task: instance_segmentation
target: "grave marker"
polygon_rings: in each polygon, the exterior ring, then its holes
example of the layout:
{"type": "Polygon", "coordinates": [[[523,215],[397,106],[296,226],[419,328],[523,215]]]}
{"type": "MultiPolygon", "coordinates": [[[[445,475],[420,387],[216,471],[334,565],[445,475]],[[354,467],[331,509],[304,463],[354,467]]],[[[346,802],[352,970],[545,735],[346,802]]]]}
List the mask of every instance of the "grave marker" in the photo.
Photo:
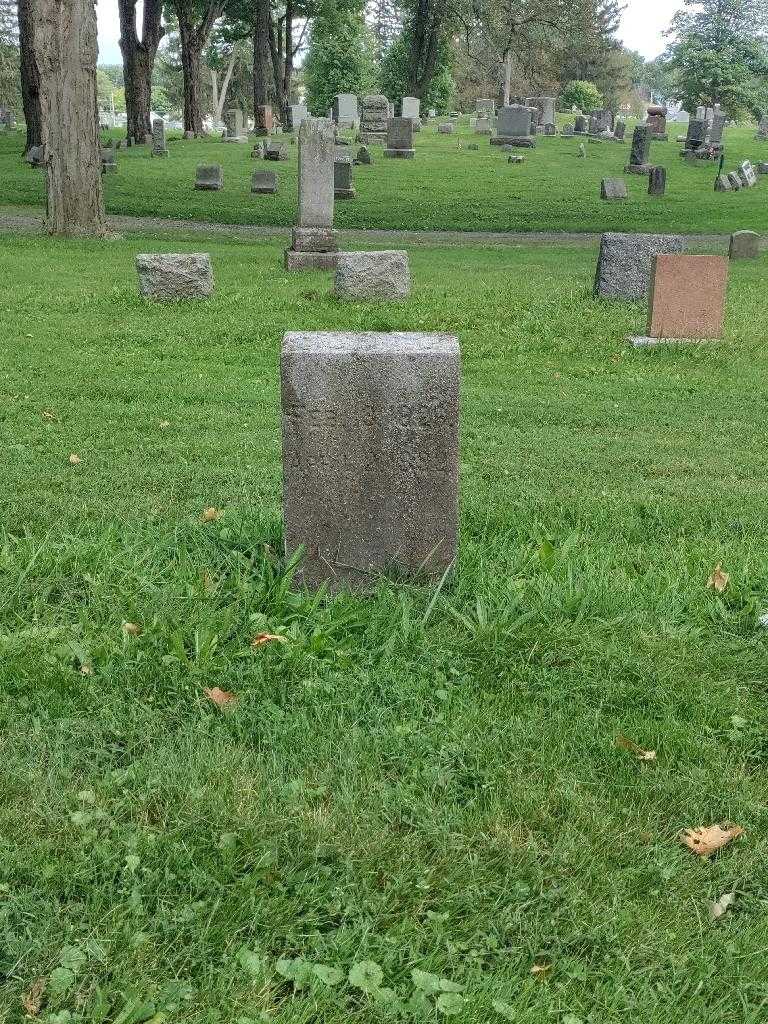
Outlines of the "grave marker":
{"type": "Polygon", "coordinates": [[[334,591],[347,587],[362,590],[376,585],[379,575],[390,570],[440,579],[455,561],[458,523],[458,431],[460,358],[457,338],[447,335],[402,333],[389,334],[331,332],[285,334],[281,355],[283,463],[283,497],[286,553],[305,551],[297,578],[312,589],[326,583],[334,591]]]}
{"type": "Polygon", "coordinates": [[[309,117],[303,122],[299,131],[298,182],[298,211],[297,226],[292,229],[292,246],[285,254],[285,267],[290,270],[335,268],[338,245],[333,225],[334,205],[334,176],[335,124],[327,119],[309,117]]]}
{"type": "Polygon", "coordinates": [[[387,135],[387,146],[384,151],[384,157],[406,159],[413,158],[415,154],[413,146],[413,120],[409,117],[401,117],[388,120],[387,135]]]}
{"type": "Polygon", "coordinates": [[[136,260],[140,294],[144,297],[158,301],[170,301],[184,299],[209,297],[214,289],[212,269],[209,255],[204,253],[164,254],[138,254],[136,260]]]}
{"type": "Polygon", "coordinates": [[[760,254],[759,243],[760,245],[760,238],[759,234],[753,231],[745,230],[735,232],[731,235],[729,249],[729,257],[731,260],[752,259],[758,258],[760,254]]]}
{"type": "Polygon", "coordinates": [[[257,171],[252,174],[251,181],[251,193],[256,194],[275,194],[278,190],[278,179],[276,173],[271,171],[257,171]]]}
{"type": "Polygon", "coordinates": [[[334,293],[338,298],[348,300],[397,300],[407,298],[410,293],[410,278],[408,254],[404,251],[393,251],[354,252],[342,252],[338,254],[334,288],[334,293]]]}
{"type": "Polygon", "coordinates": [[[633,300],[644,299],[649,291],[653,257],[668,253],[683,253],[683,237],[678,235],[670,235],[608,232],[601,235],[600,250],[595,281],[594,292],[597,297],[633,300]]]}
{"type": "Polygon", "coordinates": [[[728,262],[725,257],[704,255],[680,255],[660,254],[655,257],[652,270],[647,336],[631,339],[634,346],[639,347],[671,341],[696,341],[721,338],[723,329],[728,271],[728,262]]]}

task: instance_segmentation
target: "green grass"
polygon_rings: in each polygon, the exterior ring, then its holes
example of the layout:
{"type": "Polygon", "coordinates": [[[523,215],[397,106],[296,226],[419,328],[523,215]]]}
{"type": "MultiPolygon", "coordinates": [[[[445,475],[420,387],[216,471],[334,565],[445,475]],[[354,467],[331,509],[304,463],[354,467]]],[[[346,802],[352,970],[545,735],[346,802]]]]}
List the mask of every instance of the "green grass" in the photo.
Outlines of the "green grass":
{"type": "Polygon", "coordinates": [[[602,304],[588,294],[596,255],[590,248],[413,250],[414,296],[403,305],[339,306],[328,294],[328,276],[282,273],[278,245],[142,239],[96,244],[4,237],[0,249],[0,427],[0,745],[0,1020],[21,1020],[20,998],[39,977],[50,979],[41,1019],[52,1024],[316,1022],[442,1019],[438,1010],[410,1003],[415,968],[463,986],[457,1021],[504,1023],[492,1003],[508,1003],[506,1018],[523,1024],[763,1022],[768,1002],[767,634],[755,621],[768,599],[764,259],[732,267],[727,337],[721,345],[634,352],[622,340],[644,326],[642,306],[602,304]],[[461,546],[456,576],[440,593],[383,583],[371,598],[315,599],[292,588],[281,558],[278,351],[284,329],[455,330],[463,346],[461,546]],[[218,289],[210,303],[149,306],[136,297],[133,255],[157,249],[211,251],[218,289]],[[747,833],[709,864],[681,849],[678,830],[728,819],[747,833]],[[374,997],[356,986],[365,961],[379,965],[386,991],[374,997]],[[222,715],[202,696],[205,685],[237,692],[237,708],[222,715]],[[659,754],[645,767],[614,745],[619,732],[659,754]],[[735,888],[737,907],[717,926],[709,922],[708,903],[735,888]],[[732,575],[721,597],[704,585],[717,561],[732,575]],[[253,651],[248,641],[263,629],[289,640],[253,651]],[[553,965],[543,982],[529,974],[534,962],[553,965]],[[217,523],[200,521],[208,504],[224,510],[217,523]],[[122,622],[141,623],[142,635],[126,637],[122,622]]]}
{"type": "MultiPolygon", "coordinates": [[[[577,158],[579,139],[540,137],[536,150],[524,151],[525,164],[508,165],[507,155],[465,126],[454,136],[440,136],[432,124],[416,136],[416,158],[411,161],[384,160],[381,147],[373,147],[374,165],[354,168],[357,198],[336,203],[336,224],[342,228],[443,229],[493,231],[563,231],[592,232],[608,230],[679,231],[689,233],[728,233],[739,228],[768,231],[764,181],[753,189],[731,194],[713,192],[717,164],[686,165],[679,156],[681,146],[673,141],[652,145],[652,160],[668,168],[668,189],[665,198],[647,196],[647,178],[628,176],[629,200],[611,203],[600,199],[600,180],[606,176],[622,175],[629,156],[629,144],[586,143],[587,160],[577,158]],[[473,141],[480,147],[476,152],[466,147],[473,141]]],[[[118,153],[118,171],[105,177],[108,211],[118,214],[264,225],[290,225],[295,221],[297,148],[287,140],[289,161],[269,166],[280,175],[280,191],[275,197],[250,194],[250,174],[265,164],[250,158],[251,145],[224,144],[220,140],[196,141],[173,140],[168,160],[152,159],[148,146],[118,153]],[[224,188],[219,194],[193,191],[196,164],[217,161],[224,168],[224,188]]],[[[43,176],[20,162],[22,135],[0,137],[0,195],[5,203],[39,205],[43,199],[43,176]]],[[[726,129],[727,169],[734,169],[743,159],[768,159],[768,145],[754,141],[754,126],[726,129]]],[[[670,126],[672,139],[679,126],[670,126]]]]}

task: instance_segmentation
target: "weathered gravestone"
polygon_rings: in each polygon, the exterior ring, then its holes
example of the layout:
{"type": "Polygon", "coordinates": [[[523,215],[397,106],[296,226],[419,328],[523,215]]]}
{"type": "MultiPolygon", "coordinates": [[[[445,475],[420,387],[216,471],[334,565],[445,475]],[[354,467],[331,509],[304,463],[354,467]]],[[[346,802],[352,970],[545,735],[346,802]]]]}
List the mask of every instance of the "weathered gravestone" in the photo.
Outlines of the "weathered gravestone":
{"type": "Polygon", "coordinates": [[[438,124],[437,130],[439,134],[454,134],[454,125],[450,122],[438,124]]]}
{"type": "Polygon", "coordinates": [[[386,97],[381,95],[370,95],[363,98],[359,137],[359,141],[366,144],[377,143],[384,143],[386,139],[387,123],[389,119],[389,103],[386,97]]]}
{"type": "Polygon", "coordinates": [[[484,135],[492,135],[492,120],[490,117],[478,116],[476,119],[474,128],[475,134],[484,135]]]}
{"type": "Polygon", "coordinates": [[[359,119],[358,102],[356,94],[338,94],[334,97],[332,109],[332,118],[341,129],[353,129],[357,127],[359,119]]]}
{"type": "Polygon", "coordinates": [[[415,153],[413,146],[413,121],[410,117],[390,118],[387,128],[387,145],[384,151],[384,156],[391,158],[413,158],[415,153]]]}
{"type": "Polygon", "coordinates": [[[743,187],[752,187],[757,184],[757,176],[751,162],[747,160],[741,163],[737,171],[738,175],[743,187]]]}
{"type": "Polygon", "coordinates": [[[334,287],[334,293],[338,298],[346,300],[396,300],[408,297],[410,290],[410,276],[408,254],[404,251],[393,251],[354,252],[342,252],[338,254],[334,287]]]}
{"type": "Polygon", "coordinates": [[[719,110],[715,110],[713,116],[712,121],[708,124],[708,128],[705,139],[707,144],[714,150],[718,151],[722,149],[722,141],[724,129],[727,120],[725,113],[719,110]]]}
{"type": "Polygon", "coordinates": [[[411,118],[413,125],[413,131],[417,132],[421,130],[420,110],[420,98],[409,96],[403,96],[401,103],[401,116],[404,118],[411,118]]]}
{"type": "Polygon", "coordinates": [[[683,249],[683,237],[678,235],[616,233],[611,232],[602,234],[594,288],[595,296],[631,300],[641,300],[648,294],[653,257],[663,253],[681,253],[683,249]]]}
{"type": "Polygon", "coordinates": [[[741,230],[731,234],[729,249],[729,257],[732,260],[747,259],[756,259],[759,255],[760,235],[753,231],[745,230],[741,230]]]}
{"type": "Polygon", "coordinates": [[[275,194],[278,190],[278,179],[276,173],[271,171],[257,171],[252,174],[251,181],[251,193],[258,194],[275,194]]]}
{"type": "Polygon", "coordinates": [[[335,157],[334,162],[334,197],[337,199],[348,199],[355,198],[356,192],[353,184],[352,173],[352,161],[350,156],[346,155],[343,157],[335,157]]]}
{"type": "Polygon", "coordinates": [[[209,297],[213,293],[214,287],[210,256],[204,253],[164,254],[138,254],[136,260],[140,292],[143,297],[159,301],[209,297]]]}
{"type": "Polygon", "coordinates": [[[731,186],[731,191],[740,191],[744,186],[742,180],[738,172],[734,171],[727,173],[727,178],[731,186]]]}
{"type": "Polygon", "coordinates": [[[715,191],[722,192],[728,192],[733,190],[729,175],[727,174],[718,174],[715,185],[715,191]]]}
{"type": "Polygon", "coordinates": [[[222,189],[223,185],[223,171],[221,165],[213,164],[215,165],[198,165],[196,169],[196,175],[194,187],[197,190],[212,190],[217,191],[222,189]]]}
{"type": "Polygon", "coordinates": [[[661,166],[655,166],[650,169],[649,176],[648,194],[652,196],[664,196],[666,189],[666,169],[661,166]]]}
{"type": "Polygon", "coordinates": [[[589,124],[589,134],[594,135],[599,135],[607,132],[610,133],[613,129],[613,115],[611,111],[606,109],[596,110],[590,117],[589,124]]]}
{"type": "Polygon", "coordinates": [[[647,125],[639,125],[634,129],[629,164],[625,166],[625,173],[647,175],[651,169],[649,161],[651,138],[650,130],[647,125]]]}
{"type": "Polygon", "coordinates": [[[304,550],[297,579],[313,589],[326,583],[333,592],[346,587],[362,590],[375,586],[380,575],[389,571],[440,579],[455,561],[458,523],[458,435],[460,356],[457,338],[444,334],[383,333],[286,333],[281,354],[284,531],[287,555],[304,550]]]}
{"type": "Polygon", "coordinates": [[[619,142],[623,142],[625,138],[626,126],[625,122],[617,119],[614,128],[614,139],[619,142]]]}
{"type": "Polygon", "coordinates": [[[667,108],[662,105],[652,105],[647,108],[647,116],[646,123],[651,135],[654,140],[663,141],[667,141],[667,108]]]}
{"type": "Polygon", "coordinates": [[[273,141],[268,141],[264,147],[264,159],[271,161],[288,161],[288,152],[286,148],[273,141]]]}
{"type": "Polygon", "coordinates": [[[531,148],[535,147],[535,139],[532,135],[533,125],[533,119],[537,113],[535,108],[517,104],[501,107],[497,115],[496,136],[490,139],[491,145],[510,145],[531,148]]]}
{"type": "Polygon", "coordinates": [[[692,118],[688,124],[684,152],[689,151],[695,152],[705,144],[707,125],[705,120],[696,118],[692,118]]]}
{"type": "Polygon", "coordinates": [[[231,142],[247,142],[247,135],[244,124],[243,112],[240,109],[232,108],[226,111],[224,117],[226,132],[224,137],[224,141],[231,142]]]}
{"type": "Polygon", "coordinates": [[[290,108],[290,118],[291,128],[295,131],[297,131],[303,121],[308,115],[308,110],[305,104],[293,104],[290,108]]]}
{"type": "Polygon", "coordinates": [[[272,133],[274,126],[274,117],[271,105],[260,105],[256,107],[254,121],[254,135],[258,137],[268,136],[272,133]]]}
{"type": "Polygon", "coordinates": [[[611,178],[604,178],[601,183],[601,198],[605,200],[625,200],[628,196],[626,184],[623,179],[611,178]]]}
{"type": "Polygon", "coordinates": [[[24,157],[24,161],[31,167],[36,168],[44,167],[45,163],[44,153],[44,149],[42,145],[34,145],[29,147],[24,157]]]}
{"type": "Polygon", "coordinates": [[[541,96],[537,97],[527,97],[525,100],[525,105],[536,110],[534,125],[534,130],[545,125],[555,123],[555,106],[556,98],[549,96],[541,96]]]}
{"type": "Polygon", "coordinates": [[[636,347],[658,344],[665,341],[696,341],[721,338],[723,329],[728,271],[728,262],[725,257],[704,255],[680,255],[660,254],[654,258],[651,279],[647,336],[630,339],[636,347]]]}
{"type": "Polygon", "coordinates": [[[152,125],[152,157],[168,157],[168,152],[165,134],[165,124],[163,120],[158,118],[153,120],[152,125]]]}
{"type": "Polygon", "coordinates": [[[335,127],[333,122],[327,119],[310,117],[303,122],[299,131],[298,180],[298,224],[292,231],[292,244],[285,254],[285,267],[290,270],[317,269],[335,269],[338,245],[333,225],[334,205],[334,179],[335,127]]]}
{"type": "Polygon", "coordinates": [[[495,116],[496,110],[495,100],[491,98],[481,98],[476,100],[476,112],[478,117],[485,117],[492,120],[495,116]]]}
{"type": "Polygon", "coordinates": [[[756,139],[760,141],[768,141],[768,114],[763,114],[759,122],[756,139]]]}
{"type": "Polygon", "coordinates": [[[574,133],[587,135],[589,128],[589,119],[584,115],[576,115],[574,119],[574,133]]]}
{"type": "Polygon", "coordinates": [[[358,150],[356,158],[356,162],[361,165],[372,165],[372,158],[369,149],[365,146],[361,146],[358,150]]]}

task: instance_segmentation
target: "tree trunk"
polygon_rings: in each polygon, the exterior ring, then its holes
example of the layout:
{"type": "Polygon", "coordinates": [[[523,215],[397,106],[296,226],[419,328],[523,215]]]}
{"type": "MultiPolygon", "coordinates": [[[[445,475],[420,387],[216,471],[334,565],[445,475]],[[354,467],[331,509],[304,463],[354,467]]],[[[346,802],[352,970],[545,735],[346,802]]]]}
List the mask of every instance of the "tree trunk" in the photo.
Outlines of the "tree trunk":
{"type": "Polygon", "coordinates": [[[445,13],[440,0],[417,0],[412,27],[407,79],[407,86],[410,95],[422,99],[426,98],[434,74],[441,37],[445,13]]]}
{"type": "Polygon", "coordinates": [[[175,0],[174,6],[179,24],[184,92],[184,129],[198,136],[203,135],[201,97],[201,71],[202,53],[214,24],[223,12],[224,0],[212,0],[204,10],[202,19],[197,26],[194,22],[194,7],[190,0],[175,0]]]}
{"type": "Polygon", "coordinates": [[[33,41],[34,37],[33,0],[18,0],[18,16],[22,101],[27,133],[26,137],[25,154],[30,148],[41,144],[41,122],[39,84],[39,77],[35,58],[33,41]]]}
{"type": "MultiPolygon", "coordinates": [[[[218,97],[214,101],[214,116],[217,123],[221,123],[223,116],[223,111],[231,78],[234,68],[236,57],[236,51],[234,43],[233,45],[228,64],[218,97]]],[[[215,76],[216,72],[212,70],[212,75],[215,76]]]]}
{"type": "Polygon", "coordinates": [[[285,26],[284,61],[282,87],[284,109],[281,112],[282,124],[287,127],[290,123],[290,108],[292,88],[294,51],[293,46],[293,0],[286,0],[285,13],[285,26]]]}
{"type": "Polygon", "coordinates": [[[118,9],[121,29],[120,46],[123,57],[125,94],[127,120],[126,135],[141,143],[151,131],[151,81],[157,49],[165,31],[161,24],[162,0],[145,0],[143,7],[142,33],[139,39],[136,23],[136,0],[118,0],[118,9]]]}
{"type": "Polygon", "coordinates": [[[510,103],[512,71],[512,54],[510,49],[505,55],[504,62],[503,106],[508,106],[510,103]]]}
{"type": "Polygon", "coordinates": [[[199,44],[196,33],[191,25],[183,23],[179,18],[183,80],[183,122],[185,131],[192,132],[197,136],[201,136],[203,132],[200,92],[201,59],[203,47],[199,44]]]}
{"type": "Polygon", "coordinates": [[[33,39],[34,58],[39,76],[42,132],[47,186],[47,205],[46,228],[51,235],[105,237],[106,226],[101,177],[101,158],[97,108],[96,65],[98,50],[94,0],[35,0],[33,39]]]}
{"type": "Polygon", "coordinates": [[[258,106],[265,106],[271,103],[273,96],[273,76],[270,43],[271,13],[269,0],[255,0],[253,40],[253,81],[254,111],[258,110],[258,106]]]}

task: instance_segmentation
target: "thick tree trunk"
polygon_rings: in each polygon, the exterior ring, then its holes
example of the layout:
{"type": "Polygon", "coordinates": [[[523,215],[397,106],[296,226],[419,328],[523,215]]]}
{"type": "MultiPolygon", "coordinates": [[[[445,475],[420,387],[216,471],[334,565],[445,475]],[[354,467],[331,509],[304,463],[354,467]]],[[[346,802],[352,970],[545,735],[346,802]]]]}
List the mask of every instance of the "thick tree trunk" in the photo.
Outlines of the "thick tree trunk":
{"type": "Polygon", "coordinates": [[[34,53],[33,42],[34,25],[32,4],[34,0],[18,0],[18,16],[22,101],[27,133],[26,137],[25,154],[30,148],[41,144],[41,125],[39,79],[34,53]]]}
{"type": "Polygon", "coordinates": [[[271,17],[270,4],[269,0],[255,0],[253,39],[253,81],[254,111],[260,106],[270,105],[274,97],[272,61],[270,43],[271,17]]]}
{"type": "Polygon", "coordinates": [[[157,50],[165,31],[161,24],[162,0],[144,0],[141,39],[138,34],[136,23],[136,0],[118,0],[118,9],[121,29],[120,46],[123,57],[127,122],[126,135],[141,143],[151,131],[151,81],[157,50]]]}
{"type": "Polygon", "coordinates": [[[184,130],[193,132],[198,136],[203,134],[201,99],[200,94],[202,53],[215,22],[222,15],[224,4],[223,0],[211,0],[204,11],[199,25],[194,24],[194,6],[191,0],[175,0],[174,4],[180,31],[182,68],[184,91],[184,130]]]}
{"type": "Polygon", "coordinates": [[[410,95],[422,99],[426,97],[434,74],[445,14],[441,0],[417,0],[411,32],[411,46],[408,65],[407,86],[410,95]]]}
{"type": "Polygon", "coordinates": [[[231,78],[233,73],[236,56],[236,51],[234,43],[233,45],[224,79],[221,85],[220,91],[216,94],[216,72],[212,70],[212,75],[214,79],[214,118],[217,123],[221,123],[223,116],[223,111],[231,78]]]}
{"type": "Polygon", "coordinates": [[[504,61],[503,105],[507,107],[510,103],[512,71],[512,55],[511,50],[506,53],[504,61]]]}
{"type": "Polygon", "coordinates": [[[180,20],[181,53],[183,78],[183,118],[184,130],[200,137],[203,133],[200,81],[202,51],[203,47],[199,44],[192,26],[183,26],[180,20]]]}
{"type": "Polygon", "coordinates": [[[34,58],[39,76],[42,132],[47,182],[47,205],[46,228],[52,235],[105,237],[106,227],[101,177],[101,159],[97,109],[96,66],[98,50],[94,0],[35,0],[33,39],[34,58]]]}

